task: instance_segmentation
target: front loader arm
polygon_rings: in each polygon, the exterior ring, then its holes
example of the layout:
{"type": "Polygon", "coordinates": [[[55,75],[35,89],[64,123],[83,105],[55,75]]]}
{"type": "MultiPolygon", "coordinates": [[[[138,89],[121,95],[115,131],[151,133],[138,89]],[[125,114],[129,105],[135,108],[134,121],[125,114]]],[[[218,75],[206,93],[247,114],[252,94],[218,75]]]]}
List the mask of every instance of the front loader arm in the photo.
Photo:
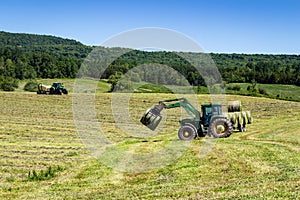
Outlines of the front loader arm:
{"type": "Polygon", "coordinates": [[[168,109],[180,107],[183,107],[189,115],[193,115],[198,119],[200,119],[200,114],[198,110],[187,101],[187,99],[183,98],[176,98],[174,99],[164,100],[159,102],[159,104],[163,104],[164,106],[164,108],[168,109]],[[178,101],[175,103],[166,105],[165,103],[171,102],[175,102],[173,101],[178,101]]]}
{"type": "Polygon", "coordinates": [[[152,130],[155,130],[162,118],[162,115],[161,117],[160,112],[164,109],[168,109],[180,107],[183,107],[189,115],[193,116],[196,119],[200,120],[200,115],[199,111],[195,108],[184,98],[175,98],[177,99],[172,99],[160,101],[159,104],[155,105],[150,109],[146,111],[146,112],[142,117],[140,121],[143,124],[152,130]],[[174,102],[176,103],[166,104],[167,103],[171,103],[169,102],[174,102]]]}

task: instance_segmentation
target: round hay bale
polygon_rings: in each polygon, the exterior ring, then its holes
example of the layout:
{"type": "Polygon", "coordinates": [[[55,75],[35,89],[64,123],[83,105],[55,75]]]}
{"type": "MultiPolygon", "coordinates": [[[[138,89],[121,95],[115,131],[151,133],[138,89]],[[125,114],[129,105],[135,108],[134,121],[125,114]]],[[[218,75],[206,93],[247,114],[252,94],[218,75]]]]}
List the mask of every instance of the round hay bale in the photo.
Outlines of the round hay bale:
{"type": "Polygon", "coordinates": [[[236,118],[237,118],[238,126],[242,126],[244,124],[244,120],[242,116],[241,112],[235,112],[236,118]]]}
{"type": "Polygon", "coordinates": [[[228,112],[240,112],[241,110],[241,101],[237,101],[239,100],[235,101],[229,101],[228,104],[228,112]]]}
{"type": "Polygon", "coordinates": [[[253,118],[250,111],[246,111],[247,118],[248,120],[248,124],[251,124],[253,122],[253,118]]]}
{"type": "Polygon", "coordinates": [[[227,113],[229,114],[229,118],[228,118],[231,122],[233,126],[236,126],[237,122],[237,119],[235,113],[227,113]]]}
{"type": "Polygon", "coordinates": [[[247,123],[248,125],[248,119],[246,114],[247,113],[243,111],[242,110],[241,115],[243,119],[243,128],[247,123]]]}
{"type": "Polygon", "coordinates": [[[224,115],[225,115],[227,119],[231,121],[232,117],[232,113],[224,113],[224,115]]]}

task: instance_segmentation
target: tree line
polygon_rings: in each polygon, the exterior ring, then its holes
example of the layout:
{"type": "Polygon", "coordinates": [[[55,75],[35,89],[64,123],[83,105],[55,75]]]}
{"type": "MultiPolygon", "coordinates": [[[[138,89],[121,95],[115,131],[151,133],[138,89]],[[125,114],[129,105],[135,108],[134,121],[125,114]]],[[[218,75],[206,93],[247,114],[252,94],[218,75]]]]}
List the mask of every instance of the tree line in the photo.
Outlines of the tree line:
{"type": "Polygon", "coordinates": [[[74,78],[81,64],[82,59],[74,57],[70,57],[58,55],[54,55],[50,53],[42,52],[23,52],[16,48],[8,47],[6,48],[0,48],[0,75],[7,77],[10,77],[22,80],[24,79],[47,78],[74,78]]]}
{"type": "MultiPolygon", "coordinates": [[[[288,84],[300,86],[300,55],[264,55],[256,54],[258,55],[236,54],[209,54],[221,74],[223,81],[230,83],[250,83],[254,81],[258,83],[267,84],[288,84]]],[[[110,65],[110,67],[105,71],[104,75],[105,79],[116,72],[126,73],[130,69],[134,67],[149,63],[153,64],[153,63],[170,66],[171,67],[180,73],[193,85],[198,85],[207,86],[203,78],[193,66],[193,65],[178,54],[173,52],[145,52],[134,50],[126,54],[125,54],[110,65]]],[[[203,62],[203,55],[200,53],[183,53],[186,54],[190,54],[190,58],[196,62],[204,64],[203,70],[205,70],[205,62],[203,62]]],[[[162,76],[168,76],[168,74],[162,74],[162,76]]],[[[211,67],[209,63],[207,67],[211,67]]]]}
{"type": "Polygon", "coordinates": [[[237,83],[251,83],[254,79],[257,83],[268,84],[288,84],[300,86],[300,55],[263,55],[229,54],[213,54],[212,56],[221,72],[223,78],[226,82],[237,83]]]}
{"type": "Polygon", "coordinates": [[[17,79],[54,78],[75,78],[80,68],[90,70],[89,75],[106,79],[119,77],[131,70],[135,80],[155,81],[167,84],[182,84],[182,79],[175,72],[170,74],[170,70],[164,70],[160,67],[155,72],[161,76],[153,78],[154,71],[148,67],[142,70],[143,73],[138,73],[131,69],[145,65],[152,65],[153,69],[157,66],[167,66],[172,68],[187,79],[190,84],[205,86],[207,83],[194,66],[194,63],[198,63],[203,71],[209,70],[210,64],[215,64],[221,73],[222,80],[228,83],[250,83],[254,80],[258,83],[283,84],[291,84],[300,86],[300,55],[293,55],[231,54],[179,53],[162,51],[158,52],[152,52],[136,50],[125,50],[121,48],[111,48],[97,47],[98,51],[103,52],[113,60],[108,66],[105,71],[101,71],[101,66],[103,69],[103,61],[99,58],[92,58],[88,56],[94,47],[86,46],[74,40],[60,38],[52,36],[42,36],[27,34],[13,34],[4,32],[0,32],[0,80],[5,80],[9,78],[17,79]],[[87,68],[90,63],[96,66],[91,69],[87,68]],[[210,57],[214,63],[208,63],[207,57],[210,57]],[[192,63],[184,58],[188,57],[192,59],[192,63]],[[103,76],[99,77],[99,70],[103,76]],[[114,55],[122,55],[115,58],[114,55]],[[91,60],[91,62],[86,62],[86,60],[91,60]]]}

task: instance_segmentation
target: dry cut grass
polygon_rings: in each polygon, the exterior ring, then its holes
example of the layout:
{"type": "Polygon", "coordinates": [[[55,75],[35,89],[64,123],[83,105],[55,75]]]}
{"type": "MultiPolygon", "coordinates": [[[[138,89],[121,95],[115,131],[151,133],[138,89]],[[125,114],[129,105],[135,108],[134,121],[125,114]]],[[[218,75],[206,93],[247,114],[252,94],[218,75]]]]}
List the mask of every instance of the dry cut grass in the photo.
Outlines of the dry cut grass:
{"type": "MultiPolygon", "coordinates": [[[[141,168],[156,164],[143,160],[139,163],[132,163],[136,172],[129,171],[123,173],[120,169],[130,169],[130,162],[118,170],[113,169],[102,160],[93,158],[82,142],[76,130],[73,119],[72,106],[72,96],[49,96],[17,92],[15,93],[0,93],[0,199],[299,199],[299,192],[300,178],[299,172],[300,160],[299,152],[300,138],[299,130],[300,112],[300,103],[260,98],[237,96],[227,96],[227,100],[241,100],[245,110],[251,110],[254,118],[254,123],[248,126],[248,132],[244,133],[235,132],[230,138],[216,140],[204,138],[194,140],[184,148],[179,156],[163,167],[144,172],[138,170],[137,165],[141,168]],[[57,171],[53,177],[43,180],[31,181],[27,179],[29,171],[40,172],[49,168],[58,166],[63,170],[57,171]],[[214,144],[205,156],[201,156],[208,143],[214,144]]],[[[163,150],[171,143],[182,147],[182,141],[177,140],[178,121],[181,115],[181,109],[167,110],[164,114],[164,126],[160,128],[159,134],[148,135],[142,128],[139,137],[129,134],[116,124],[116,118],[112,115],[111,100],[113,95],[97,93],[95,106],[97,116],[101,123],[101,129],[106,137],[120,150],[140,155],[163,150]]],[[[160,100],[176,97],[170,94],[135,94],[130,97],[128,111],[132,120],[132,124],[139,125],[139,119],[145,110],[160,100]]],[[[199,95],[197,100],[199,104],[211,101],[208,95],[199,95]]],[[[113,149],[107,151],[103,158],[118,156],[113,149]]],[[[116,109],[115,114],[122,116],[123,111],[116,109]]],[[[157,160],[165,159],[161,153],[157,160]]]]}

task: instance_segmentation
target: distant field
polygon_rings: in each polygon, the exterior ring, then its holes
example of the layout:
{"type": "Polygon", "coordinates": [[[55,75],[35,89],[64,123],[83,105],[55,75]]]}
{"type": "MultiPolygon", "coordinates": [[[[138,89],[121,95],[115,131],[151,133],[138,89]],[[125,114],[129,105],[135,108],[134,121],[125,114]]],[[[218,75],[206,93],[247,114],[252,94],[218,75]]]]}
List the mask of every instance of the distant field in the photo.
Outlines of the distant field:
{"type": "MultiPolygon", "coordinates": [[[[300,101],[300,88],[299,86],[291,85],[270,84],[257,84],[257,87],[260,88],[264,89],[270,97],[275,98],[280,98],[289,100],[293,100],[300,101]]],[[[232,86],[237,85],[241,86],[241,91],[239,92],[246,93],[247,91],[247,87],[251,84],[247,83],[231,83],[227,85],[232,86]]],[[[233,91],[227,90],[226,92],[228,93],[232,93],[233,94],[237,92],[233,91]]]]}
{"type": "MultiPolygon", "coordinates": [[[[300,86],[291,85],[269,84],[257,84],[257,88],[262,88],[267,92],[267,96],[271,98],[286,100],[296,101],[300,102],[300,86]]],[[[182,93],[186,93],[186,87],[174,86],[166,86],[166,87],[158,85],[145,83],[144,84],[138,83],[139,84],[133,83],[133,87],[135,92],[140,93],[168,93],[173,92],[182,93]]],[[[241,87],[241,91],[225,90],[227,94],[240,94],[249,95],[247,88],[250,84],[248,83],[230,83],[226,86],[237,86],[237,85],[241,87]]],[[[54,81],[63,82],[65,86],[71,93],[73,91],[74,79],[58,79],[54,81]]],[[[97,92],[106,92],[110,91],[111,87],[107,82],[103,81],[99,81],[98,85],[97,92]]],[[[200,86],[200,91],[197,91],[198,87],[193,87],[195,93],[199,93],[204,94],[208,93],[208,88],[200,86]]],[[[46,84],[52,84],[54,79],[40,79],[36,81],[46,84]]],[[[21,81],[20,86],[17,90],[18,92],[22,91],[26,81],[21,81]]]]}
{"type": "MultiPolygon", "coordinates": [[[[64,87],[68,89],[68,91],[72,93],[73,91],[74,83],[75,79],[37,79],[37,82],[40,83],[46,84],[48,85],[52,85],[53,82],[60,82],[64,84],[64,87]]],[[[109,84],[104,81],[99,81],[98,83],[97,92],[108,92],[110,89],[110,84],[109,84]]],[[[20,82],[19,87],[16,91],[19,92],[23,92],[24,90],[23,91],[24,86],[28,80],[24,80],[20,82]]]]}
{"type": "MultiPolygon", "coordinates": [[[[218,140],[211,152],[203,158],[199,157],[201,149],[205,142],[203,138],[192,141],[191,146],[174,162],[160,169],[145,173],[124,173],[111,169],[92,157],[81,141],[76,131],[73,119],[72,106],[72,95],[53,96],[24,92],[0,93],[1,104],[0,110],[0,199],[190,199],[299,199],[300,171],[300,138],[299,128],[300,114],[300,103],[270,99],[243,96],[227,95],[227,100],[241,100],[245,110],[251,110],[255,119],[254,123],[248,126],[248,132],[244,133],[234,132],[231,137],[218,140]],[[46,180],[29,180],[29,175],[36,171],[38,177],[42,177],[41,172],[58,166],[62,169],[46,180]]],[[[152,152],[162,148],[173,141],[182,142],[177,139],[178,117],[180,110],[168,110],[166,122],[168,126],[159,134],[149,138],[140,138],[130,137],[118,128],[111,113],[111,94],[98,92],[96,96],[96,110],[106,136],[117,146],[125,151],[140,153],[152,152]]],[[[175,97],[171,94],[135,94],[131,96],[129,109],[132,119],[138,124],[139,119],[145,110],[160,100],[175,97]]],[[[210,102],[209,95],[198,95],[198,103],[210,102]]],[[[73,81],[63,80],[66,86],[71,88],[73,81]]],[[[148,163],[144,160],[140,166],[148,163]]]]}

